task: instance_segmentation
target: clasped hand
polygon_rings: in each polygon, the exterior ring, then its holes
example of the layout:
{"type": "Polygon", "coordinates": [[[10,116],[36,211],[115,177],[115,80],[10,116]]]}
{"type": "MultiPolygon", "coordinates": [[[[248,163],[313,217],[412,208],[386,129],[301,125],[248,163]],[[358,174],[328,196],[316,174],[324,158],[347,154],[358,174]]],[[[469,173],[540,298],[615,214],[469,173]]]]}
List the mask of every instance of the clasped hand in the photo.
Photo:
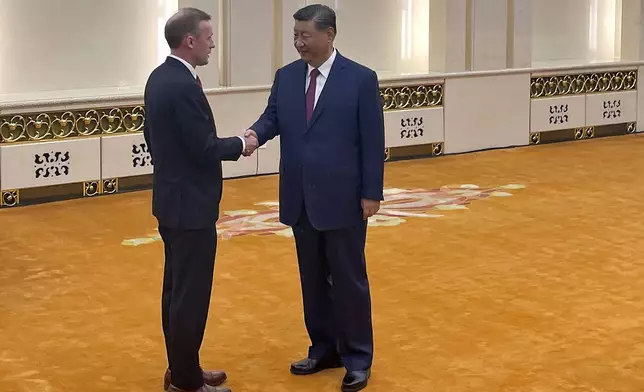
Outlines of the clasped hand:
{"type": "Polygon", "coordinates": [[[254,151],[259,147],[259,143],[258,138],[256,132],[250,129],[247,129],[244,134],[244,138],[246,146],[245,150],[243,151],[243,155],[247,157],[253,154],[254,151]]]}

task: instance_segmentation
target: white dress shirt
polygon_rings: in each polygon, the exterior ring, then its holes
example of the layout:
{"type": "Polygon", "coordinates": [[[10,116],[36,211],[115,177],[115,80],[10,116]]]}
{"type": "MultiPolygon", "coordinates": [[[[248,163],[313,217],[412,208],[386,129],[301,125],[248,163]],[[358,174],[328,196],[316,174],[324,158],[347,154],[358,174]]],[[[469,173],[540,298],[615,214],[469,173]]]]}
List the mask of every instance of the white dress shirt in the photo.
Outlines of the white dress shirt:
{"type": "MultiPolygon", "coordinates": [[[[334,61],[336,57],[336,50],[335,47],[331,55],[318,69],[320,73],[318,75],[316,79],[316,88],[315,93],[314,108],[317,103],[321,93],[327,80],[334,61]]],[[[310,73],[315,68],[308,64],[308,70],[306,78],[305,93],[309,86],[310,82],[310,73]]]]}
{"type": "MultiPolygon", "coordinates": [[[[196,70],[193,66],[183,59],[177,56],[171,54],[167,57],[171,57],[179,61],[185,65],[189,70],[195,79],[197,79],[197,75],[196,70]]],[[[244,138],[240,136],[236,136],[241,139],[243,146],[243,152],[246,148],[246,144],[244,138]]]]}

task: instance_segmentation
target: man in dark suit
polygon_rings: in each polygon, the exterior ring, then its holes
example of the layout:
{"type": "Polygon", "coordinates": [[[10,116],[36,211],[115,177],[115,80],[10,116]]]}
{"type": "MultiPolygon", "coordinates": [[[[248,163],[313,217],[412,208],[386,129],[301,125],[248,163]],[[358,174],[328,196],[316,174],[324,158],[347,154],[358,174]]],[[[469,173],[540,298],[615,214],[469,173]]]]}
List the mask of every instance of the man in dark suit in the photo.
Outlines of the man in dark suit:
{"type": "Polygon", "coordinates": [[[195,8],[183,8],[169,19],[165,28],[165,36],[172,52],[166,61],[152,72],[146,85],[144,97],[146,113],[144,133],[154,166],[152,207],[165,248],[165,265],[162,296],[162,321],[169,366],[164,377],[164,390],[171,391],[230,392],[229,388],[218,388],[227,379],[224,372],[203,371],[200,366],[199,353],[208,314],[217,241],[216,224],[222,192],[222,160],[238,160],[242,153],[247,154],[257,146],[257,139],[237,137],[218,138],[213,115],[196,72],[196,67],[207,64],[213,44],[213,30],[209,15],[195,8]]]}
{"type": "Polygon", "coordinates": [[[364,253],[368,218],[376,213],[383,198],[384,147],[384,121],[377,76],[375,72],[344,57],[334,49],[333,43],[336,33],[336,18],[333,10],[324,5],[309,5],[295,13],[294,44],[302,58],[277,70],[265,111],[244,135],[257,137],[261,145],[279,135],[281,148],[280,177],[280,221],[293,228],[295,238],[302,288],[305,323],[312,343],[307,358],[291,365],[291,372],[299,375],[312,374],[324,369],[345,366],[347,371],[342,384],[342,391],[359,391],[367,385],[373,358],[373,341],[370,293],[364,253]]]}

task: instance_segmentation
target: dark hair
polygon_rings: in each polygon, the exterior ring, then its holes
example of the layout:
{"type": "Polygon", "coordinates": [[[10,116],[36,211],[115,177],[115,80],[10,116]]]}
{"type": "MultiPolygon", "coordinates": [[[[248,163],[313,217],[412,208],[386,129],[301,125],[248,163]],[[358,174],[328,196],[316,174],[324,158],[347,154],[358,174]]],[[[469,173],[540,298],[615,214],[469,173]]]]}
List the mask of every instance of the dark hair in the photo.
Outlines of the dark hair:
{"type": "Polygon", "coordinates": [[[170,48],[175,49],[179,47],[185,36],[189,34],[197,36],[199,35],[199,25],[201,21],[211,21],[211,16],[205,12],[195,8],[187,7],[178,10],[167,22],[165,26],[165,38],[170,48]]]}
{"type": "Polygon", "coordinates": [[[309,21],[314,20],[317,31],[322,31],[330,27],[337,33],[336,20],[336,16],[335,11],[326,5],[318,4],[312,4],[298,10],[292,17],[297,21],[309,21]]]}

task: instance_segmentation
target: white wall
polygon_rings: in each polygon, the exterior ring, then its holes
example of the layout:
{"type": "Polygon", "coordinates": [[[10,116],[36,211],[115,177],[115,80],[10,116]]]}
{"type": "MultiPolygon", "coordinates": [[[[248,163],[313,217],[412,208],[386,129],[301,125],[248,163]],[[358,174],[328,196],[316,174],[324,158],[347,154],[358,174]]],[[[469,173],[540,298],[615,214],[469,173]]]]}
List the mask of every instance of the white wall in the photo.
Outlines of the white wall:
{"type": "Polygon", "coordinates": [[[229,55],[228,59],[227,79],[223,85],[234,86],[249,86],[266,85],[272,82],[273,74],[272,55],[277,44],[274,40],[275,18],[275,9],[273,1],[241,0],[229,0],[230,5],[227,25],[229,33],[229,55]]]}
{"type": "MultiPolygon", "coordinates": [[[[61,90],[85,90],[96,89],[110,93],[142,86],[151,70],[157,65],[159,56],[158,33],[158,23],[167,17],[166,2],[159,4],[159,0],[137,0],[137,5],[132,8],[132,0],[113,0],[107,1],[85,0],[0,0],[0,87],[1,101],[11,100],[38,93],[48,95],[61,90]]],[[[75,93],[69,92],[60,95],[69,95],[75,93]]]]}
{"type": "Polygon", "coordinates": [[[533,27],[533,0],[509,0],[508,21],[510,24],[508,31],[508,59],[507,66],[510,68],[529,68],[532,64],[532,43],[533,27]]]}
{"type": "Polygon", "coordinates": [[[621,15],[616,14],[619,9],[626,15],[634,11],[631,7],[636,4],[625,4],[623,8],[619,0],[541,0],[533,2],[533,57],[532,66],[539,66],[587,64],[601,62],[607,62],[616,60],[617,49],[616,38],[619,33],[615,31],[619,21],[621,26],[621,15]]]}
{"type": "Polygon", "coordinates": [[[565,1],[555,0],[542,0],[533,5],[533,64],[538,64],[542,62],[571,61],[585,61],[588,56],[589,24],[589,15],[590,9],[588,0],[569,0],[565,1]]]}
{"type": "Polygon", "coordinates": [[[489,70],[502,69],[506,67],[507,57],[507,0],[472,0],[471,18],[472,62],[471,70],[489,70]]]}
{"type": "MultiPolygon", "coordinates": [[[[103,97],[140,92],[151,70],[162,61],[169,51],[163,35],[163,27],[167,19],[178,7],[191,6],[199,7],[212,15],[219,42],[209,65],[198,70],[206,88],[270,85],[276,68],[298,58],[292,42],[293,12],[313,0],[0,0],[0,102],[8,102],[81,97],[103,97]]],[[[644,59],[643,0],[316,0],[335,8],[338,18],[338,35],[336,45],[343,54],[376,70],[382,79],[402,76],[522,67],[602,62],[622,58],[628,60],[644,59]]]]}
{"type": "Polygon", "coordinates": [[[617,0],[617,11],[616,19],[618,24],[616,34],[616,43],[617,47],[616,52],[621,61],[636,61],[644,58],[644,23],[642,23],[644,19],[644,0],[617,0]]]}
{"type": "Polygon", "coordinates": [[[430,72],[461,72],[466,70],[466,53],[467,47],[466,43],[467,17],[467,0],[430,0],[429,43],[429,52],[430,72]]]}
{"type": "Polygon", "coordinates": [[[283,65],[299,58],[293,46],[293,15],[298,9],[306,4],[321,3],[328,5],[336,11],[338,34],[336,40],[336,47],[343,54],[373,69],[383,78],[405,75],[424,74],[429,73],[429,0],[330,0],[322,1],[284,0],[282,11],[283,65]]]}

